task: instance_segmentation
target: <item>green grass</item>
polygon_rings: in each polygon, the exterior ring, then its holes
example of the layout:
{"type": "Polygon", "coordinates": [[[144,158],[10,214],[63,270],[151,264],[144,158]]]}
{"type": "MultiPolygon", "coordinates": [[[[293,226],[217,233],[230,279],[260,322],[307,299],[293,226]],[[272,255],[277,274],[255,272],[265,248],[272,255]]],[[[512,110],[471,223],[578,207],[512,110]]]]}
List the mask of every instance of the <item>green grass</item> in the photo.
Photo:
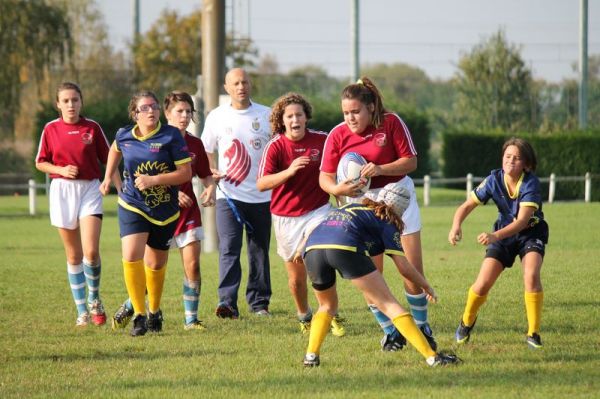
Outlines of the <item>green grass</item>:
{"type": "MultiPolygon", "coordinates": [[[[526,330],[521,271],[517,264],[499,279],[481,313],[469,345],[453,348],[453,333],[463,308],[468,288],[475,278],[485,249],[474,242],[477,234],[490,228],[496,212],[493,206],[478,208],[464,224],[464,241],[455,249],[445,242],[455,205],[422,208],[424,257],[428,278],[440,296],[440,303],[430,307],[430,317],[440,348],[455,349],[464,362],[460,367],[429,369],[413,347],[398,353],[381,353],[378,345],[381,334],[359,293],[346,281],[339,281],[341,313],[348,319],[346,338],[327,337],[322,350],[322,367],[310,371],[300,365],[308,339],[299,335],[282,263],[272,246],[272,319],[249,315],[242,299],[240,303],[241,319],[236,321],[218,319],[212,314],[217,301],[217,257],[215,253],[201,255],[203,280],[200,313],[209,330],[202,332],[182,330],[181,291],[182,269],[178,253],[172,251],[162,305],[165,316],[164,334],[133,339],[125,331],[111,332],[110,327],[75,329],[75,314],[66,278],[64,253],[57,233],[49,224],[46,197],[38,197],[39,216],[29,217],[26,197],[0,197],[0,379],[0,397],[206,397],[272,397],[377,398],[381,397],[440,398],[526,398],[598,397],[600,391],[599,284],[600,278],[600,203],[545,204],[544,210],[552,232],[543,269],[545,296],[542,331],[545,348],[540,351],[528,350],[523,338],[526,330]]],[[[120,261],[120,249],[114,197],[107,198],[101,245],[103,268],[101,292],[108,312],[113,313],[126,295],[120,261]]],[[[402,304],[406,303],[398,274],[387,262],[385,277],[402,304]]],[[[458,202],[465,194],[455,193],[458,202]]]]}

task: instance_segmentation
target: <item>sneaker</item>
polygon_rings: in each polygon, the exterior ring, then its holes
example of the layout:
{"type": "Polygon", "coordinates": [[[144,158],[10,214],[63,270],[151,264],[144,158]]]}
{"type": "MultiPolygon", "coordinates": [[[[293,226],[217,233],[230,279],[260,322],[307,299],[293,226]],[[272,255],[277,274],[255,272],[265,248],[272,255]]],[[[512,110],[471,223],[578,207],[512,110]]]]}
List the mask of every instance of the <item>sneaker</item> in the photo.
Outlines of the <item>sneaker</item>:
{"type": "Polygon", "coordinates": [[[184,330],[206,330],[206,327],[201,320],[196,320],[192,322],[184,325],[184,330]]]}
{"type": "Polygon", "coordinates": [[[463,344],[469,341],[470,337],[470,334],[475,324],[475,321],[472,326],[466,326],[461,319],[460,323],[455,333],[455,338],[457,343],[459,344],[463,344]]]}
{"type": "Polygon", "coordinates": [[[299,322],[300,326],[300,330],[303,335],[309,334],[310,332],[311,321],[304,321],[300,320],[299,322]]]}
{"type": "Polygon", "coordinates": [[[232,306],[221,303],[217,307],[215,311],[216,316],[220,318],[238,319],[239,315],[239,314],[238,310],[234,309],[232,306]]]}
{"type": "Polygon", "coordinates": [[[120,328],[123,329],[127,326],[134,314],[134,310],[126,307],[124,302],[118,309],[115,313],[111,320],[112,330],[116,330],[120,328]]]}
{"type": "Polygon", "coordinates": [[[526,341],[530,349],[541,349],[543,346],[540,335],[537,333],[533,333],[532,335],[528,335],[526,339],[526,341]]]}
{"type": "Polygon", "coordinates": [[[134,337],[138,336],[142,336],[145,335],[148,329],[147,326],[147,318],[146,316],[142,314],[137,314],[133,320],[133,327],[130,332],[130,335],[134,337]]]}
{"type": "Polygon", "coordinates": [[[304,367],[316,367],[320,365],[320,361],[319,356],[314,353],[307,353],[304,358],[303,363],[304,367]]]}
{"type": "Polygon", "coordinates": [[[155,313],[148,312],[147,325],[147,327],[148,331],[157,333],[162,331],[162,327],[163,319],[162,312],[160,309],[155,313]]]}
{"type": "Polygon", "coordinates": [[[427,340],[431,348],[435,351],[437,351],[437,344],[433,336],[433,333],[428,323],[425,323],[419,327],[421,331],[427,340]]]}
{"type": "Polygon", "coordinates": [[[84,312],[77,317],[76,322],[76,326],[79,327],[84,327],[88,325],[89,323],[89,314],[88,312],[84,312]]]}
{"type": "Polygon", "coordinates": [[[453,354],[448,354],[440,352],[426,360],[427,364],[431,367],[446,366],[452,364],[457,364],[461,362],[460,358],[453,354]]]}
{"type": "Polygon", "coordinates": [[[406,340],[404,336],[396,330],[393,334],[385,334],[381,341],[381,350],[384,352],[395,352],[403,349],[406,344],[406,340]]]}
{"type": "Polygon", "coordinates": [[[346,320],[338,315],[335,315],[332,320],[331,323],[331,331],[332,335],[339,337],[343,337],[346,333],[343,324],[346,320]]]}
{"type": "Polygon", "coordinates": [[[265,308],[253,312],[255,315],[260,316],[272,316],[272,314],[268,311],[269,310],[265,308]]]}
{"type": "Polygon", "coordinates": [[[91,318],[92,323],[97,326],[105,325],[106,321],[106,316],[104,308],[102,303],[100,299],[95,299],[89,306],[91,318]]]}

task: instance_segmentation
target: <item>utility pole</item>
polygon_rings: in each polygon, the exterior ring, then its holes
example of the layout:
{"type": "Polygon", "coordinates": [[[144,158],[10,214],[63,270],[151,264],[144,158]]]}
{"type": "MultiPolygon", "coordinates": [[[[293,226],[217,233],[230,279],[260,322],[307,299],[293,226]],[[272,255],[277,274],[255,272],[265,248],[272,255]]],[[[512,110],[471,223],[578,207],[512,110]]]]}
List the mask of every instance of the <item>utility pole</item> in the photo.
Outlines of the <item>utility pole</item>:
{"type": "MultiPolygon", "coordinates": [[[[132,12],[133,37],[133,44],[135,48],[138,45],[140,37],[140,5],[139,0],[131,0],[132,12]]],[[[135,62],[132,58],[131,62],[132,74],[134,78],[134,81],[137,81],[135,63],[135,62]]]]}
{"type": "Polygon", "coordinates": [[[584,130],[587,126],[587,120],[588,98],[587,94],[588,78],[588,0],[580,0],[580,27],[579,31],[580,35],[579,42],[579,94],[578,92],[579,108],[578,113],[579,129],[584,130]]]}
{"type": "MultiPolygon", "coordinates": [[[[225,0],[203,0],[202,21],[202,70],[203,86],[204,108],[205,115],[219,105],[219,96],[224,80],[225,54],[225,0]]],[[[218,248],[218,239],[216,229],[216,212],[214,207],[208,207],[203,209],[203,221],[205,232],[205,239],[202,243],[204,252],[215,252],[218,248]]]]}
{"type": "Polygon", "coordinates": [[[360,75],[359,64],[360,64],[359,57],[359,0],[351,0],[351,46],[352,50],[351,55],[351,64],[352,70],[351,79],[351,83],[355,83],[359,79],[360,75]]]}

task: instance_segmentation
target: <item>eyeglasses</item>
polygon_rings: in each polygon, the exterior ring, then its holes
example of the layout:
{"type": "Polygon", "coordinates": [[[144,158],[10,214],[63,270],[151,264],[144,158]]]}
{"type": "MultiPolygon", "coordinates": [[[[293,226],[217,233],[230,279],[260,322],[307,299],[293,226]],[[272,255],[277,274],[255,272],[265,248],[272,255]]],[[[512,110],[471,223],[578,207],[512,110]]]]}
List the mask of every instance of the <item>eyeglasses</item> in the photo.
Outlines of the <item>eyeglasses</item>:
{"type": "Polygon", "coordinates": [[[160,105],[156,103],[152,103],[154,104],[144,104],[140,106],[139,105],[138,112],[149,112],[153,111],[160,110],[160,105]]]}

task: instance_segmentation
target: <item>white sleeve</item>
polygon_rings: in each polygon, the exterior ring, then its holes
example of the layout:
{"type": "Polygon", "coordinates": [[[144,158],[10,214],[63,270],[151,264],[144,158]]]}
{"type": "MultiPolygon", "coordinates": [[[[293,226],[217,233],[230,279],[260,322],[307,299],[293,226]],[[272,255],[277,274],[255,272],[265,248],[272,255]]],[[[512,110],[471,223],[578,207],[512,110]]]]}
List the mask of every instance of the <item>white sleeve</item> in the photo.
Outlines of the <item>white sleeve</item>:
{"type": "Polygon", "coordinates": [[[214,113],[210,112],[207,116],[204,127],[203,131],[200,137],[204,146],[206,153],[212,153],[216,152],[218,146],[217,143],[217,134],[214,129],[213,124],[214,126],[214,113]]]}

